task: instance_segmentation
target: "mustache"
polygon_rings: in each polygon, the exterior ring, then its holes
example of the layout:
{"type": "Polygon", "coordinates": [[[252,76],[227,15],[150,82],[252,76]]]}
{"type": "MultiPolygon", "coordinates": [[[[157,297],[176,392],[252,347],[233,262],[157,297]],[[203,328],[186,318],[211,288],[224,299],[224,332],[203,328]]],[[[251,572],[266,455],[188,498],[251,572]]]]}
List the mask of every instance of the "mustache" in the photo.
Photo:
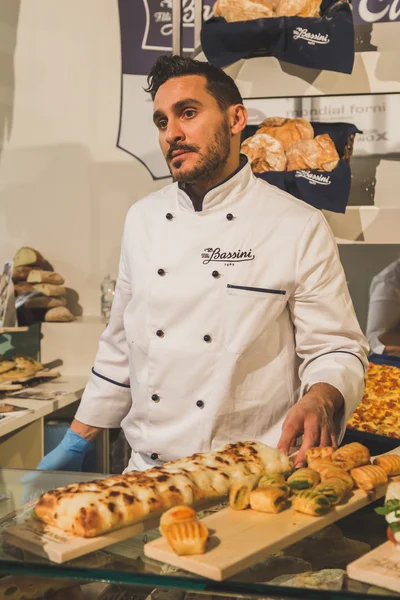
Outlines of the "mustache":
{"type": "Polygon", "coordinates": [[[171,145],[167,153],[167,160],[172,160],[172,153],[176,151],[180,151],[197,152],[199,151],[199,147],[195,145],[171,145]]]}

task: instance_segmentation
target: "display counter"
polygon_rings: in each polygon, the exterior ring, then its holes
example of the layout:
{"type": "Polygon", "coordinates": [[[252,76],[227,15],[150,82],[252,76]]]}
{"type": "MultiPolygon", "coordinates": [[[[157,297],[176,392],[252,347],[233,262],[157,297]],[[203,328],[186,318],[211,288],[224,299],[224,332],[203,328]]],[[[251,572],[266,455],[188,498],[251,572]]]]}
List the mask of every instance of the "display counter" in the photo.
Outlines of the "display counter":
{"type": "MultiPolygon", "coordinates": [[[[349,579],[345,573],[346,565],[386,541],[384,519],[373,511],[375,506],[383,503],[379,500],[317,533],[304,539],[259,563],[222,582],[211,581],[145,557],[143,547],[146,542],[159,537],[158,529],[154,529],[125,541],[60,565],[56,564],[10,545],[1,536],[0,565],[0,598],[22,598],[19,586],[30,586],[29,598],[94,598],[111,599],[146,598],[152,593],[152,600],[181,600],[198,595],[223,595],[229,597],[255,596],[259,598],[291,598],[318,599],[377,597],[384,590],[349,579]],[[318,584],[326,589],[309,589],[318,584]]],[[[19,521],[18,510],[22,503],[35,499],[41,492],[74,482],[81,482],[104,477],[100,475],[63,472],[39,472],[14,469],[1,469],[0,474],[0,531],[19,521]]],[[[219,505],[208,508],[205,514],[221,509],[219,505]]],[[[385,591],[387,597],[400,597],[397,593],[385,591]]]]}

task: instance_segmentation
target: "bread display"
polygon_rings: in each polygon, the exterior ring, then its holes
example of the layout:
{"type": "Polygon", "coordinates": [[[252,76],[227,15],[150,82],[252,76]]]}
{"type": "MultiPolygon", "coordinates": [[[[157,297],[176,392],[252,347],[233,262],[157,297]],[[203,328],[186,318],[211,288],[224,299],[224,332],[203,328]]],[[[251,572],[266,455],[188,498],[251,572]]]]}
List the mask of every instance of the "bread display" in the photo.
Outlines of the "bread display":
{"type": "Polygon", "coordinates": [[[310,140],[300,140],[292,144],[288,149],[286,154],[287,158],[287,170],[311,170],[332,171],[337,165],[339,161],[339,156],[333,142],[328,134],[322,134],[310,140]]]}
{"type": "Polygon", "coordinates": [[[299,140],[306,139],[310,140],[314,138],[314,131],[310,123],[304,119],[300,118],[290,119],[286,118],[275,117],[265,119],[259,126],[258,133],[265,133],[277,139],[282,145],[285,151],[295,142],[299,140]]]}
{"type": "Polygon", "coordinates": [[[257,133],[244,141],[241,148],[242,152],[247,155],[249,161],[253,172],[259,173],[267,171],[285,171],[287,162],[284,149],[281,143],[273,137],[264,133],[257,133]]]}
{"type": "Polygon", "coordinates": [[[28,274],[27,279],[26,279],[28,283],[47,283],[57,285],[63,285],[65,281],[63,277],[59,274],[54,272],[36,269],[32,269],[28,274]]]}
{"type": "Polygon", "coordinates": [[[366,465],[352,469],[350,473],[357,486],[361,489],[368,491],[374,490],[375,488],[388,482],[388,476],[383,468],[377,465],[366,465]]]}
{"type": "Polygon", "coordinates": [[[74,316],[69,310],[69,309],[64,306],[57,307],[51,308],[46,312],[45,317],[45,322],[70,322],[75,320],[74,316]]]}
{"type": "Polygon", "coordinates": [[[263,18],[281,17],[288,16],[311,17],[320,17],[320,12],[321,0],[217,0],[213,7],[213,15],[217,17],[223,17],[227,22],[248,21],[263,18]]]}

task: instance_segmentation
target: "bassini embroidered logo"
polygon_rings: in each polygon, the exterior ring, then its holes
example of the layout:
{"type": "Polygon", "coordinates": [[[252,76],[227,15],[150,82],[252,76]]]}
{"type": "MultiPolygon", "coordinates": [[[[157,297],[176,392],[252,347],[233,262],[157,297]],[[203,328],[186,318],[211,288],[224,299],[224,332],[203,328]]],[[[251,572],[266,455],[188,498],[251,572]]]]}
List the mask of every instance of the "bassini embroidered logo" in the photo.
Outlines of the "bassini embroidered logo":
{"type": "Polygon", "coordinates": [[[330,39],[328,34],[324,35],[320,34],[315,34],[311,33],[305,28],[297,27],[293,33],[293,39],[296,40],[300,39],[306,41],[310,45],[321,44],[325,45],[330,43],[330,39]]]}
{"type": "Polygon", "coordinates": [[[318,184],[319,185],[331,185],[332,182],[330,176],[322,175],[315,174],[307,171],[296,171],[295,173],[295,177],[298,178],[303,178],[309,181],[310,184],[314,185],[318,184]]]}
{"type": "Polygon", "coordinates": [[[203,258],[203,264],[208,264],[211,262],[227,262],[231,263],[240,262],[251,261],[255,259],[255,255],[253,254],[251,249],[247,251],[243,251],[239,249],[236,251],[230,252],[232,251],[225,252],[220,249],[222,248],[206,248],[202,254],[201,253],[201,258],[203,258]]]}

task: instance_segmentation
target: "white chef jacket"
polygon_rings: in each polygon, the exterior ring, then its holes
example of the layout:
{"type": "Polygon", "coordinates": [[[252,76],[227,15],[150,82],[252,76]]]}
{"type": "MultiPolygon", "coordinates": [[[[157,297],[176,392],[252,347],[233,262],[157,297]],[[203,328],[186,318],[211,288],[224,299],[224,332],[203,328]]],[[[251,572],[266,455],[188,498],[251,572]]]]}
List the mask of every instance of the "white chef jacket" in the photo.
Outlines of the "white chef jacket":
{"type": "Polygon", "coordinates": [[[367,336],[371,349],[375,353],[380,354],[384,353],[385,345],[380,342],[379,337],[384,333],[400,326],[400,259],[397,259],[374,277],[371,283],[367,327],[367,336]]]}
{"type": "Polygon", "coordinates": [[[109,325],[101,337],[95,363],[76,416],[83,423],[104,428],[122,427],[133,452],[128,469],[141,470],[197,452],[215,450],[228,442],[251,439],[275,446],[280,438],[282,424],[290,408],[316,382],[326,382],[337,388],[344,396],[345,406],[341,421],[342,429],[363,395],[367,345],[357,321],[332,233],[320,212],[277,188],[255,177],[247,163],[226,180],[206,193],[201,211],[196,212],[189,197],[176,182],[133,204],[127,216],[123,237],[119,272],[109,325]]]}

